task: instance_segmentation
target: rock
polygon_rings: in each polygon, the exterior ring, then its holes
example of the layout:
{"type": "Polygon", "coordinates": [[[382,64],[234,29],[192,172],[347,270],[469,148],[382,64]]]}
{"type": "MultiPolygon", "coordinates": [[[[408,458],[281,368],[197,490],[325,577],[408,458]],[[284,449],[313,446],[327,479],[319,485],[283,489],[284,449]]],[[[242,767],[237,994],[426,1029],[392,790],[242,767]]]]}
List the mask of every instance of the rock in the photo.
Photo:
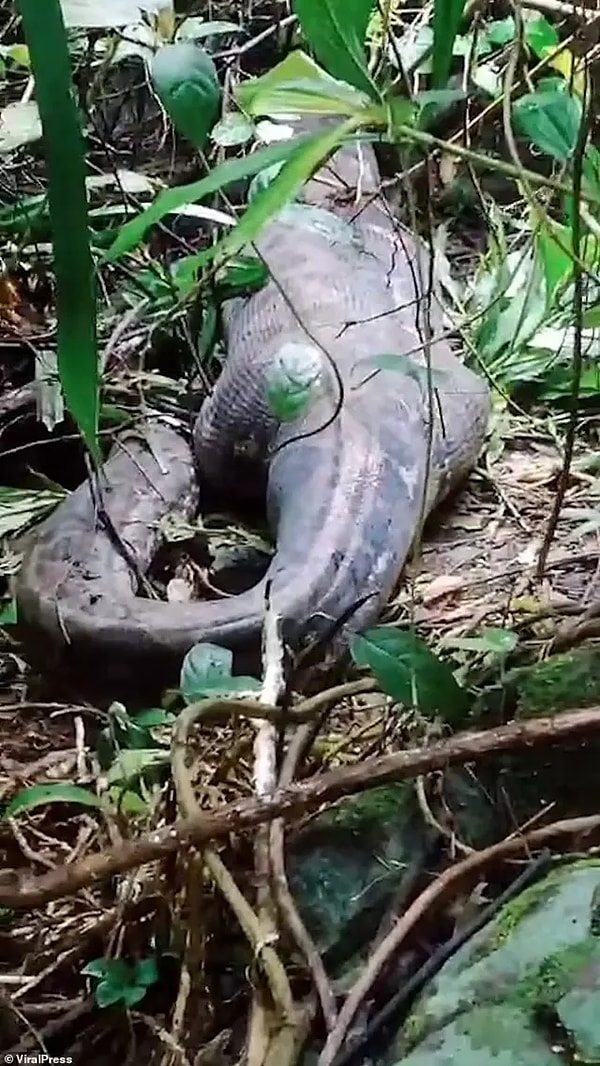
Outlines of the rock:
{"type": "Polygon", "coordinates": [[[598,1008],[600,985],[600,860],[584,860],[560,866],[505,906],[496,919],[465,944],[444,966],[424,992],[396,1038],[393,1049],[377,1066],[448,1066],[456,1061],[463,1066],[558,1066],[563,1063],[600,1064],[600,1012],[598,1008]]]}

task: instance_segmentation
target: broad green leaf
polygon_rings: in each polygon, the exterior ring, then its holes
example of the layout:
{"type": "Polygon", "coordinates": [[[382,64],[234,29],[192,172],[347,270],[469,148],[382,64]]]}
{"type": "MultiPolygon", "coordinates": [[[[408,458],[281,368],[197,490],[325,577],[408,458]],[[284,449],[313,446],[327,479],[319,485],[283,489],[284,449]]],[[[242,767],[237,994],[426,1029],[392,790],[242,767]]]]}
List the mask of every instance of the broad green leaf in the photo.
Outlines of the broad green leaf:
{"type": "Polygon", "coordinates": [[[582,324],[583,328],[600,328],[600,304],[595,305],[584,312],[582,324]]]}
{"type": "Polygon", "coordinates": [[[515,22],[513,16],[507,16],[506,18],[493,21],[483,28],[482,34],[485,40],[495,47],[502,47],[514,40],[515,34],[515,22]]]}
{"type": "Polygon", "coordinates": [[[445,88],[450,74],[454,44],[462,19],[465,0],[434,0],[433,33],[432,78],[433,87],[437,89],[445,88]]]}
{"type": "Polygon", "coordinates": [[[331,83],[306,80],[285,82],[252,100],[250,113],[256,115],[271,115],[294,113],[328,116],[355,116],[360,110],[367,118],[367,109],[370,104],[369,117],[381,120],[384,113],[379,105],[373,106],[366,95],[331,79],[331,83]]]}
{"type": "Polygon", "coordinates": [[[457,683],[449,666],[436,657],[422,640],[412,631],[383,626],[379,626],[353,637],[351,648],[352,657],[358,666],[369,667],[384,691],[396,701],[417,709],[425,714],[439,713],[447,723],[455,721],[467,712],[469,705],[468,694],[457,683]]]}
{"type": "Polygon", "coordinates": [[[444,641],[444,647],[453,648],[459,650],[469,650],[503,657],[512,652],[518,643],[518,636],[513,631],[496,627],[490,627],[482,631],[480,636],[472,637],[450,638],[444,641]]]}
{"type": "Polygon", "coordinates": [[[102,808],[102,800],[90,791],[84,788],[66,783],[51,784],[35,785],[20,792],[12,799],[5,809],[2,816],[3,819],[15,817],[28,812],[38,807],[53,803],[70,803],[82,806],[102,808]]]}
{"type": "Polygon", "coordinates": [[[116,809],[127,817],[133,818],[148,815],[150,808],[148,802],[141,797],[138,793],[128,789],[124,790],[117,786],[113,786],[108,790],[107,794],[111,803],[116,809]]]}
{"type": "Polygon", "coordinates": [[[80,971],[83,976],[91,976],[100,979],[106,979],[110,978],[117,983],[124,984],[132,980],[133,974],[131,968],[124,960],[107,958],[96,958],[87,963],[80,971]]]}
{"type": "Polygon", "coordinates": [[[583,188],[586,193],[600,199],[600,152],[593,144],[588,144],[583,159],[583,188]]]}
{"type": "Polygon", "coordinates": [[[221,92],[215,64],[208,52],[191,42],[183,41],[164,46],[157,51],[149,64],[150,74],[158,95],[178,132],[199,150],[204,148],[219,111],[221,92]]]}
{"type": "Polygon", "coordinates": [[[514,116],[519,129],[540,149],[560,162],[569,162],[577,144],[582,114],[581,103],[568,92],[555,90],[543,92],[538,91],[524,95],[514,106],[514,116]]]}
{"type": "Polygon", "coordinates": [[[281,421],[291,420],[305,412],[321,390],[323,362],[320,351],[311,345],[287,342],[276,354],[266,379],[266,395],[269,406],[274,415],[281,421]]]}
{"type": "Polygon", "coordinates": [[[71,66],[67,38],[59,0],[48,0],[40,7],[38,0],[17,0],[35,81],[36,95],[43,131],[50,218],[52,224],[57,313],[58,357],[61,381],[67,404],[81,430],[88,447],[97,460],[101,459],[97,438],[99,399],[99,370],[96,331],[96,296],[94,267],[89,244],[86,187],[86,159],[79,113],[72,89],[71,66]]]}
{"type": "Polygon", "coordinates": [[[542,14],[539,17],[528,20],[524,25],[526,42],[539,58],[543,58],[547,52],[557,47],[560,43],[560,39],[557,31],[542,14]]]}
{"type": "Polygon", "coordinates": [[[257,291],[264,286],[268,280],[268,271],[263,262],[256,257],[240,256],[228,262],[217,274],[217,283],[219,298],[224,300],[245,293],[257,291]]]}
{"type": "Polygon", "coordinates": [[[155,956],[149,956],[139,960],[135,963],[135,984],[146,987],[158,981],[158,970],[157,961],[155,956]]]}
{"type": "MultiPolygon", "coordinates": [[[[439,118],[458,101],[465,99],[466,93],[461,89],[440,89],[424,91],[417,96],[419,128],[425,128],[427,124],[439,118]]],[[[406,123],[406,118],[401,118],[402,123],[406,123]]]]}
{"type": "Polygon", "coordinates": [[[125,993],[127,986],[102,980],[95,990],[95,999],[98,1007],[105,1008],[120,1002],[124,1000],[125,993]]]}
{"type": "MultiPolygon", "coordinates": [[[[561,400],[572,394],[572,381],[573,373],[571,367],[563,366],[552,367],[545,376],[541,391],[541,397],[546,400],[561,400]]],[[[580,398],[588,398],[597,399],[600,394],[600,372],[597,366],[584,368],[579,383],[579,392],[580,398]]]]}
{"type": "Polygon", "coordinates": [[[543,267],[546,284],[547,300],[548,307],[552,306],[558,290],[563,288],[571,278],[573,273],[573,259],[570,253],[572,248],[572,236],[570,228],[557,223],[546,216],[536,233],[536,240],[537,248],[543,267]]]}
{"type": "Polygon", "coordinates": [[[177,212],[186,205],[202,199],[234,183],[256,175],[265,168],[287,159],[297,151],[319,139],[319,134],[306,134],[297,137],[290,141],[272,144],[241,159],[228,160],[214,169],[209,175],[195,183],[168,189],[162,192],[150,207],[122,227],[117,237],[105,254],[106,261],[114,262],[140,245],[148,229],[160,221],[168,214],[177,212]]]}
{"type": "Polygon", "coordinates": [[[18,614],[17,605],[14,598],[0,604],[0,626],[16,625],[18,621],[18,614]]]}
{"type": "Polygon", "coordinates": [[[371,0],[295,0],[293,5],[303,32],[318,60],[334,78],[347,82],[377,101],[381,101],[381,94],[369,74],[365,45],[367,29],[373,5],[371,0]]]}
{"type": "Polygon", "coordinates": [[[233,653],[229,650],[207,642],[195,645],[186,655],[183,662],[180,679],[180,689],[185,702],[190,704],[205,698],[255,692],[261,689],[260,683],[257,679],[249,677],[232,677],[233,653]]]}
{"type": "Polygon", "coordinates": [[[17,43],[12,45],[0,47],[0,55],[7,57],[14,63],[29,70],[31,65],[30,60],[29,51],[26,45],[17,43]]]}
{"type": "Polygon", "coordinates": [[[149,728],[166,727],[174,724],[176,717],[173,713],[160,708],[152,708],[139,712],[130,719],[137,727],[149,728]]]}
{"type": "Polygon", "coordinates": [[[147,990],[146,986],[134,984],[123,989],[121,998],[126,1006],[132,1006],[141,1001],[145,997],[147,990]]]}
{"type": "MultiPolygon", "coordinates": [[[[540,59],[544,59],[557,49],[560,44],[560,38],[557,31],[544,16],[540,15],[537,19],[528,20],[525,24],[525,35],[527,43],[540,59]]],[[[566,81],[578,96],[583,97],[585,90],[585,73],[581,62],[570,49],[566,48],[549,60],[549,65],[560,72],[566,81]]]]}
{"type": "MultiPolygon", "coordinates": [[[[545,276],[548,301],[548,307],[552,307],[556,301],[557,294],[565,289],[572,279],[573,275],[572,240],[572,231],[570,227],[560,224],[545,216],[536,233],[536,245],[545,276]]],[[[593,275],[597,273],[600,263],[600,242],[595,235],[586,233],[580,242],[579,257],[593,275]]]]}
{"type": "Polygon", "coordinates": [[[263,76],[246,81],[237,89],[236,98],[245,112],[254,117],[293,113],[349,116],[373,107],[369,96],[350,85],[331,76],[302,51],[298,50],[293,52],[263,76]]]}
{"type": "Polygon", "coordinates": [[[147,773],[168,764],[170,759],[168,750],[159,748],[132,748],[119,751],[108,771],[106,777],[108,785],[127,784],[137,779],[147,773]]]}

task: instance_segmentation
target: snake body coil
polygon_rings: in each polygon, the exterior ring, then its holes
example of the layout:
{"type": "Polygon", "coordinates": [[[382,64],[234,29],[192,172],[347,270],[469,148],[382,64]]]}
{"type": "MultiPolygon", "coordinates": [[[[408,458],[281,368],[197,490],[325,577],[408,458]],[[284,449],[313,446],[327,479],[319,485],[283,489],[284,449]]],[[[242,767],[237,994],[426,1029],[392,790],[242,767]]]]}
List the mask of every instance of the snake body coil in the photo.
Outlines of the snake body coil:
{"type": "MultiPolygon", "coordinates": [[[[215,389],[202,408],[194,430],[194,455],[202,476],[234,495],[248,486],[249,454],[270,455],[266,508],[278,548],[268,572],[273,606],[284,620],[292,641],[311,620],[339,618],[357,601],[369,596],[344,632],[372,624],[398,580],[421,519],[473,466],[484,439],[489,411],[489,391],[439,337],[443,322],[434,299],[428,311],[422,297],[428,286],[428,259],[422,246],[392,223],[385,206],[369,201],[378,188],[379,174],[371,148],[344,147],[306,187],[303,204],[291,205],[266,227],[256,245],[272,277],[263,290],[229,307],[226,318],[228,358],[215,389]],[[316,395],[307,410],[289,423],[274,419],[268,397],[277,373],[289,369],[289,353],[317,369],[316,395]],[[431,356],[429,373],[422,338],[431,356]]],[[[145,670],[173,679],[184,654],[196,641],[207,640],[236,650],[258,646],[264,611],[265,582],[238,596],[213,602],[163,603],[140,596],[140,574],[146,570],[159,541],[158,521],[166,512],[192,512],[197,503],[192,452],[183,437],[167,425],[154,426],[146,442],[134,436],[114,449],[103,470],[104,503],[114,529],[138,564],[133,568],[97,518],[89,483],[82,484],[39,528],[21,569],[17,590],[20,619],[30,640],[115,680],[145,670]]]]}

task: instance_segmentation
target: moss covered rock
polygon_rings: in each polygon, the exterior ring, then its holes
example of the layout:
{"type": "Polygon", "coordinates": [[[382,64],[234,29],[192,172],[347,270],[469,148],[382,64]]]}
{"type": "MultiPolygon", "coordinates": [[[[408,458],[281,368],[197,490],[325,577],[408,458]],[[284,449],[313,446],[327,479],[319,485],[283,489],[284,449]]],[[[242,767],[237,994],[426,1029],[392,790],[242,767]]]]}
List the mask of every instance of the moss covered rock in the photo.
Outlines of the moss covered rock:
{"type": "Polygon", "coordinates": [[[556,1066],[560,1062],[600,1063],[600,924],[599,919],[600,861],[590,860],[560,866],[505,907],[497,918],[458,951],[429,985],[399,1033],[392,1053],[386,1057],[386,1066],[448,1066],[455,1061],[464,1066],[556,1066]]]}

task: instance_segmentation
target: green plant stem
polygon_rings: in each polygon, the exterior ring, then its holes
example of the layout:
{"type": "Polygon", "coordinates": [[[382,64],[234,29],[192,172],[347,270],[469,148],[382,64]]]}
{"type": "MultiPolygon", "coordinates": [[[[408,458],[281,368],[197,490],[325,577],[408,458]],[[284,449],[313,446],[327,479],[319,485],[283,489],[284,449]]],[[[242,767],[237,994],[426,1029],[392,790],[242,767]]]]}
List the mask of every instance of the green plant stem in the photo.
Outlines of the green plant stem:
{"type": "MultiPolygon", "coordinates": [[[[572,188],[567,184],[554,179],[545,177],[527,169],[522,169],[503,160],[493,159],[484,155],[403,124],[394,127],[394,133],[397,139],[402,138],[428,148],[440,149],[447,153],[504,175],[517,181],[522,181],[525,177],[532,185],[548,188],[568,196],[572,195],[572,188]]],[[[600,205],[600,194],[590,194],[582,191],[580,199],[600,205]]]]}

